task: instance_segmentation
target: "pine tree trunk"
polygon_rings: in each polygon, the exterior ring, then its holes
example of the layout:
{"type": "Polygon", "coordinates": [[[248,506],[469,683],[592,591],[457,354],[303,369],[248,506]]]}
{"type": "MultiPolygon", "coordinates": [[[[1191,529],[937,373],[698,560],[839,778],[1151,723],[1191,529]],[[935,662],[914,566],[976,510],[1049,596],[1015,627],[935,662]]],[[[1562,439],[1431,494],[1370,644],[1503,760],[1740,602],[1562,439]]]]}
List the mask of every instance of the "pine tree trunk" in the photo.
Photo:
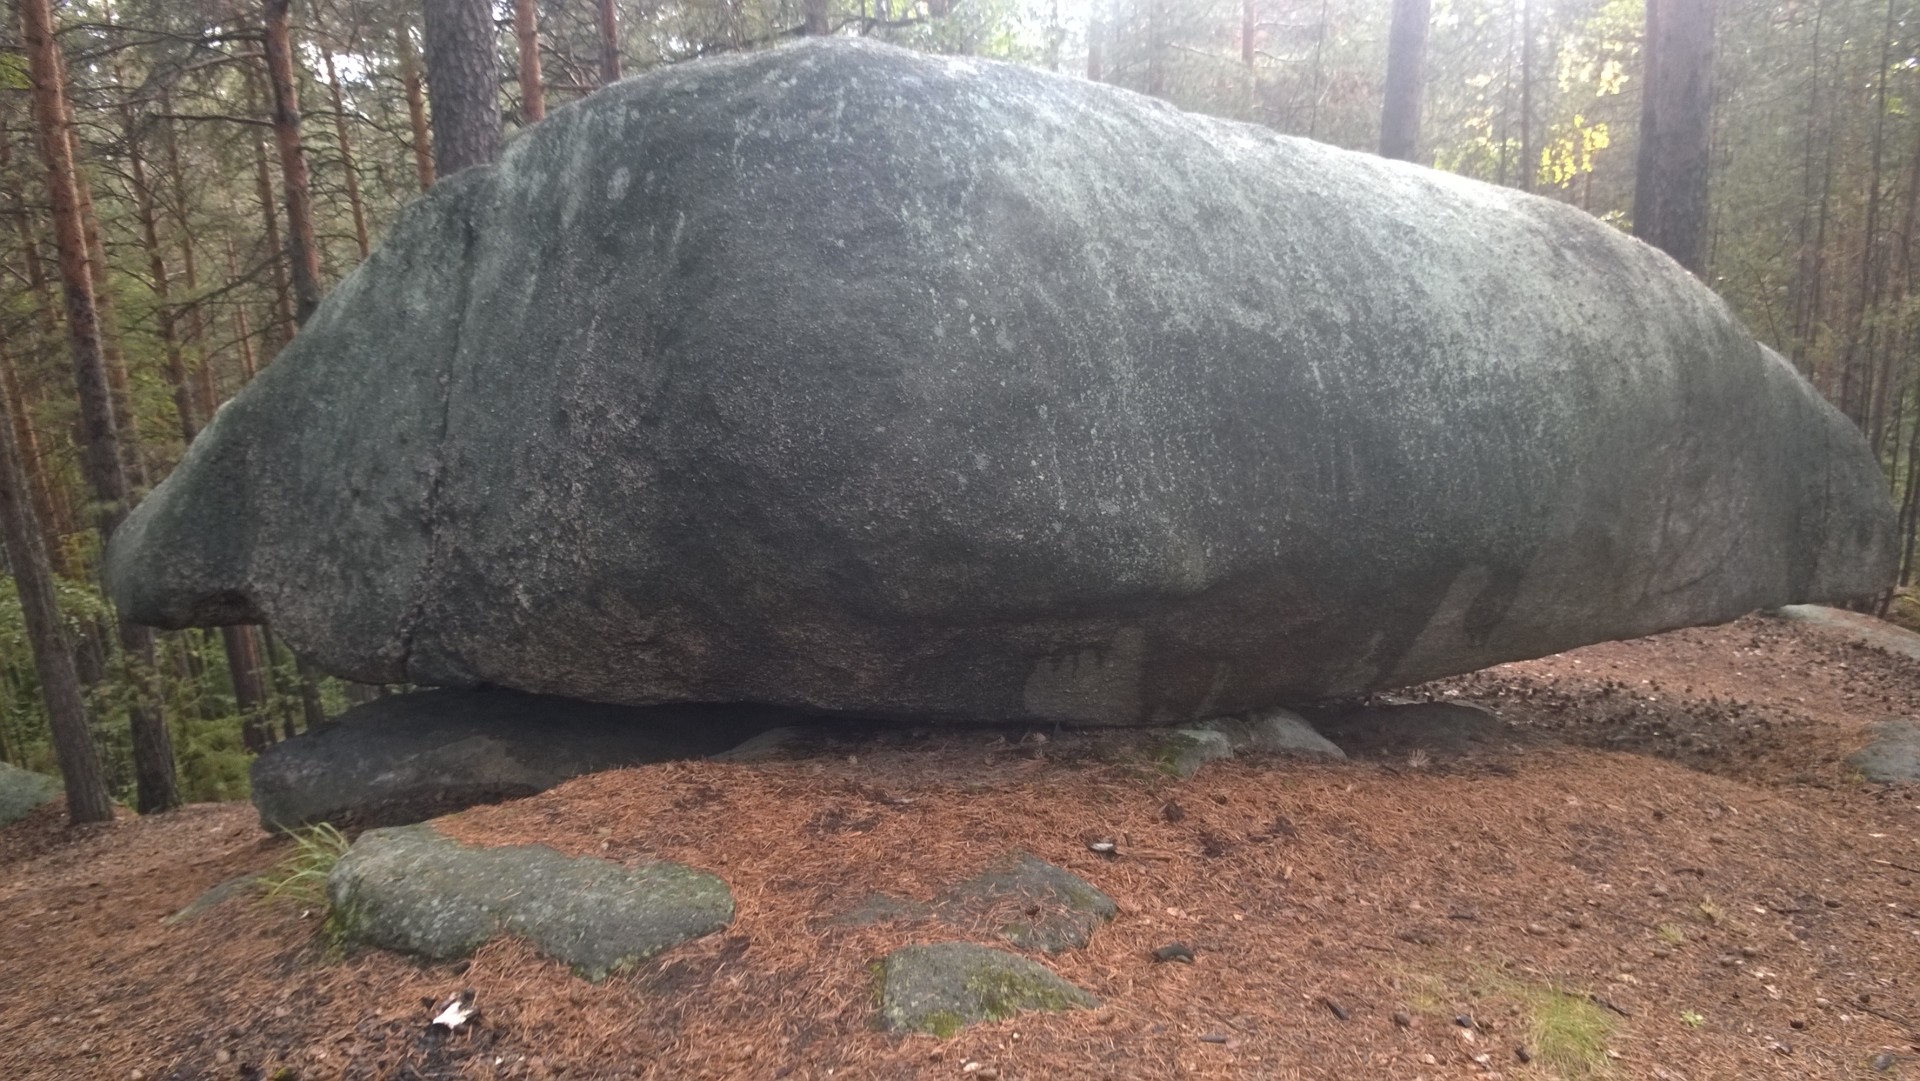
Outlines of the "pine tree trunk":
{"type": "MultiPolygon", "coordinates": [[[[196,300],[187,310],[187,340],[194,348],[198,360],[194,373],[194,400],[199,420],[210,421],[219,404],[212,357],[207,352],[206,320],[199,299],[195,236],[188,208],[188,181],[182,168],[177,136],[171,119],[160,119],[174,199],[176,232],[179,238],[180,261],[185,291],[196,300]]],[[[160,95],[161,113],[172,113],[168,92],[163,86],[160,95]]]]}
{"type": "Polygon", "coordinates": [[[441,178],[469,167],[492,162],[499,154],[501,118],[498,98],[494,28],[489,0],[423,0],[428,83],[432,96],[432,122],[435,172],[441,178]]]}
{"type": "Polygon", "coordinates": [[[1426,41],[1431,20],[1429,0],[1394,0],[1390,31],[1385,93],[1382,116],[1380,154],[1384,157],[1412,162],[1418,155],[1420,118],[1425,81],[1424,72],[1426,41]]]}
{"type": "MultiPolygon", "coordinates": [[[[618,81],[622,76],[619,43],[619,31],[615,0],[597,0],[597,15],[601,49],[601,82],[605,85],[618,81]]],[[[825,0],[804,0],[810,34],[813,23],[815,6],[819,8],[822,29],[818,32],[825,34],[825,0]]]]}
{"type": "Polygon", "coordinates": [[[78,214],[88,253],[88,265],[103,358],[106,364],[124,474],[129,485],[143,488],[148,482],[136,416],[132,403],[130,374],[124,354],[120,348],[111,295],[106,279],[110,266],[107,260],[88,178],[81,162],[80,149],[70,101],[67,107],[69,145],[72,156],[78,214]]]}
{"type": "Polygon", "coordinates": [[[311,207],[310,169],[306,160],[300,128],[301,119],[289,17],[290,0],[264,0],[266,65],[272,101],[271,117],[287,210],[288,261],[291,269],[295,322],[303,324],[322,299],[319,257],[311,207]]]}
{"type": "MultiPolygon", "coordinates": [[[[829,0],[804,0],[804,33],[809,36],[826,36],[831,32],[829,22],[829,0]]],[[[603,6],[611,6],[611,0],[601,0],[603,6]]]]}
{"type": "Polygon", "coordinates": [[[1538,155],[1534,144],[1532,91],[1534,79],[1533,68],[1534,31],[1532,23],[1532,0],[1521,0],[1520,102],[1520,142],[1518,166],[1519,188],[1523,191],[1532,192],[1539,169],[1538,155]]]}
{"type": "Polygon", "coordinates": [[[156,324],[161,339],[173,398],[184,443],[190,443],[198,430],[192,391],[176,326],[171,297],[170,278],[159,236],[155,201],[146,171],[140,139],[130,109],[126,118],[127,150],[136,213],[149,262],[150,283],[157,301],[156,324]]]}
{"type": "Polygon", "coordinates": [[[403,85],[408,106],[414,160],[421,190],[426,192],[435,182],[434,149],[427,114],[419,58],[409,29],[403,26],[396,34],[403,85]]]}
{"type": "Polygon", "coordinates": [[[544,88],[539,47],[537,0],[515,0],[515,24],[519,80],[521,92],[521,123],[529,126],[545,117],[544,88]]]}
{"type": "MultiPolygon", "coordinates": [[[[81,405],[82,461],[98,506],[101,537],[108,537],[128,512],[128,489],[89,266],[89,252],[81,217],[64,90],[64,65],[54,38],[49,0],[22,0],[20,6],[33,86],[33,103],[45,165],[66,306],[68,335],[81,405]]],[[[151,687],[144,683],[139,664],[152,658],[152,633],[120,620],[119,636],[137,692],[129,710],[139,809],[143,813],[168,809],[179,804],[169,732],[163,715],[151,705],[151,687]]]]}
{"type": "Polygon", "coordinates": [[[1660,248],[1696,275],[1704,272],[1712,106],[1713,0],[1648,0],[1644,59],[1645,73],[1632,222],[1635,235],[1660,248]]]}
{"type": "Polygon", "coordinates": [[[255,140],[256,196],[261,208],[264,235],[269,255],[268,261],[273,288],[275,320],[273,341],[274,351],[291,341],[296,323],[286,260],[287,250],[282,243],[268,156],[263,142],[255,140]]]}
{"type": "Polygon", "coordinates": [[[357,168],[347,123],[343,95],[332,52],[323,47],[321,53],[327,76],[334,116],[335,131],[355,234],[359,257],[363,262],[370,253],[370,238],[357,168]]]}
{"type": "MultiPolygon", "coordinates": [[[[10,416],[0,419],[0,534],[18,594],[57,761],[64,779],[69,821],[73,824],[110,821],[113,814],[62,615],[57,606],[52,574],[29,500],[23,498],[24,478],[14,441],[11,415],[19,406],[11,399],[0,405],[10,416]]],[[[0,357],[10,370],[11,356],[0,357]]]]}
{"type": "Polygon", "coordinates": [[[1091,0],[1088,29],[1088,51],[1086,75],[1087,79],[1094,82],[1101,82],[1105,76],[1104,63],[1104,50],[1106,31],[1106,25],[1102,15],[1106,0],[1091,0]]]}
{"type": "Polygon", "coordinates": [[[220,628],[237,710],[241,716],[243,746],[257,754],[272,742],[263,729],[262,720],[266,713],[267,695],[260,671],[260,658],[252,626],[226,626],[220,628]]]}

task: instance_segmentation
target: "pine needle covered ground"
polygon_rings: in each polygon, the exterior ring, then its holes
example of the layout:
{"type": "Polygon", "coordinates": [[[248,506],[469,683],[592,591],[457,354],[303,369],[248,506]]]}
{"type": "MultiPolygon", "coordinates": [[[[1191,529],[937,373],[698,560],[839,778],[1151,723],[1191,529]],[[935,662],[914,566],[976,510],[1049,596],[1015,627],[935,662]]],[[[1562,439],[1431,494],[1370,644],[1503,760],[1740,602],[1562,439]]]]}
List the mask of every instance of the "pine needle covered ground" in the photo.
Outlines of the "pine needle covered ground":
{"type": "Polygon", "coordinates": [[[236,897],[191,920],[162,922],[211,886],[284,861],[289,844],[264,837],[247,806],[211,805],[69,833],[53,808],[0,834],[0,1076],[43,1078],[615,1077],[678,1078],[1699,1078],[1920,1076],[1919,810],[1910,793],[1862,784],[1843,763],[1869,723],[1920,708],[1920,663],[1857,647],[1817,629],[1752,619],[1509,666],[1424,689],[1496,708],[1512,739],[1464,757],[1387,747],[1338,766],[1267,760],[1215,763],[1187,782],[1076,750],[1076,741],[1024,730],[905,733],[775,765],[674,764],[586,777],[534,798],[462,813],[440,827],[469,843],[529,843],[622,860],[671,858],[716,872],[733,886],[739,913],[729,929],[593,986],[513,941],[497,941],[462,965],[424,965],[380,953],[341,954],[312,905],[236,897]],[[993,934],[914,919],[858,927],[838,919],[875,892],[924,901],[1015,848],[1064,865],[1115,897],[1122,911],[1087,947],[1045,962],[1104,1001],[1102,1008],[973,1027],[948,1041],[877,1030],[871,963],[899,945],[993,934]],[[470,987],[480,1016],[451,1037],[426,1033],[439,1003],[470,987]],[[1151,951],[1178,940],[1193,948],[1195,963],[1155,963],[1151,951]],[[1093,837],[1116,838],[1117,859],[1087,849],[1093,837]]]}

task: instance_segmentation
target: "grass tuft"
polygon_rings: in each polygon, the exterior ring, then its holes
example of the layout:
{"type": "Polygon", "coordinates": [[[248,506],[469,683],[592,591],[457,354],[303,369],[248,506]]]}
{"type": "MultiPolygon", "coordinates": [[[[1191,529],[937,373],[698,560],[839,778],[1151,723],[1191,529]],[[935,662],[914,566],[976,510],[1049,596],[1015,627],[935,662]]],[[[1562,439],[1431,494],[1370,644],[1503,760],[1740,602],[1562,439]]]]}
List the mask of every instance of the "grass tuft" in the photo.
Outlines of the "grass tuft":
{"type": "Polygon", "coordinates": [[[293,850],[261,878],[266,902],[286,901],[309,907],[320,907],[326,905],[325,882],[335,866],[350,846],[350,840],[332,824],[321,823],[299,830],[287,831],[294,846],[293,850]]]}
{"type": "Polygon", "coordinates": [[[1567,992],[1557,987],[1537,985],[1516,985],[1505,989],[1506,993],[1522,1004],[1528,1016],[1534,1060],[1547,1071],[1567,1081],[1604,1077],[1611,1073],[1607,1044],[1617,1028],[1615,1016],[1582,995],[1567,992]]]}

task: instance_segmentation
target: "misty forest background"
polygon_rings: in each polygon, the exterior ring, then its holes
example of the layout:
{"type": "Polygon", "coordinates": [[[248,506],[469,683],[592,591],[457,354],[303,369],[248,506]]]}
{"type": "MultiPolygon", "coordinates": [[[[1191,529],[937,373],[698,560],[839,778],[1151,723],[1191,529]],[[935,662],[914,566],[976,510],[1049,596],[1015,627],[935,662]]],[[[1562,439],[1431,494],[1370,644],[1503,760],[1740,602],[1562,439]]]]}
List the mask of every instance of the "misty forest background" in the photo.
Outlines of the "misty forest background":
{"type": "MultiPolygon", "coordinates": [[[[400,207],[484,143],[623,75],[808,34],[864,36],[922,50],[1007,59],[1115,84],[1196,110],[1368,152],[1384,149],[1434,167],[1556,198],[1647,237],[1647,157],[1671,156],[1683,187],[1706,179],[1704,202],[1679,200],[1676,253],[1869,434],[1902,506],[1902,582],[1911,579],[1920,432],[1920,303],[1914,296],[1916,209],[1920,202],[1920,0],[1658,0],[1651,38],[1646,0],[1242,0],[425,0],[180,0],[10,0],[0,51],[0,493],[10,576],[0,580],[0,761],[66,777],[149,811],[187,801],[244,798],[251,753],[384,690],[345,684],[302,666],[266,627],[156,634],[117,624],[97,585],[101,534],[177,462],[195,431],[284,347],[319,297],[366,255],[400,207]],[[1646,156],[1649,57],[1666,38],[1681,141],[1646,156]],[[465,22],[468,51],[432,74],[428,15],[465,22]]],[[[71,808],[76,820],[112,813],[96,798],[71,808]]]]}

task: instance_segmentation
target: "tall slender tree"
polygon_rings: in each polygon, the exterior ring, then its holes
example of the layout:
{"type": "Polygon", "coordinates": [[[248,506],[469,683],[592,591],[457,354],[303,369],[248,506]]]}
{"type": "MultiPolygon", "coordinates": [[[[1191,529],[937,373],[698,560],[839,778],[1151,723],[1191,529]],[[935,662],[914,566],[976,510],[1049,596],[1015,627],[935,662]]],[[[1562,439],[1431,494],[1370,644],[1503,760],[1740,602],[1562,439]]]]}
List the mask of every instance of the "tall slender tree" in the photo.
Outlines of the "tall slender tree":
{"type": "Polygon", "coordinates": [[[287,208],[287,259],[291,272],[295,321],[304,322],[318,304],[321,296],[319,258],[313,221],[310,176],[300,129],[301,120],[290,24],[290,0],[265,0],[264,15],[266,64],[272,104],[271,119],[282,176],[282,188],[287,208]]]}
{"type": "Polygon", "coordinates": [[[521,104],[520,118],[523,124],[533,124],[545,117],[545,94],[539,47],[539,18],[537,0],[515,0],[515,25],[521,104]]]}
{"type": "MultiPolygon", "coordinates": [[[[81,404],[82,460],[98,507],[97,524],[104,539],[127,515],[129,495],[89,264],[90,252],[82,222],[65,93],[65,65],[55,40],[50,0],[21,0],[23,36],[28,55],[34,114],[47,175],[48,194],[59,256],[69,342],[81,404]]],[[[149,677],[154,653],[152,633],[121,620],[119,638],[137,694],[129,712],[137,790],[137,809],[146,814],[178,806],[179,796],[170,733],[163,714],[153,705],[149,677]]]]}
{"type": "MultiPolygon", "coordinates": [[[[619,26],[615,0],[598,0],[597,11],[601,51],[600,76],[602,85],[612,84],[622,78],[622,68],[619,41],[619,26]]],[[[807,19],[810,33],[813,22],[815,5],[821,10],[821,33],[825,33],[825,0],[803,0],[807,6],[807,19]]]]}
{"type": "Polygon", "coordinates": [[[1705,271],[1711,136],[1714,0],[1648,0],[1643,51],[1645,76],[1632,217],[1634,234],[1660,248],[1696,275],[1705,271]]]}
{"type": "Polygon", "coordinates": [[[501,134],[494,24],[490,0],[427,0],[423,3],[428,83],[432,99],[432,125],[436,174],[442,177],[472,166],[491,162],[498,156],[501,134]]]}
{"type": "Polygon", "coordinates": [[[1394,0],[1390,31],[1385,93],[1381,125],[1380,153],[1383,157],[1411,161],[1418,155],[1420,118],[1424,92],[1426,43],[1431,20],[1429,0],[1394,0]]]}
{"type": "MultiPolygon", "coordinates": [[[[52,742],[65,786],[68,820],[74,825],[112,820],[113,814],[70,646],[53,587],[53,578],[30,501],[24,497],[25,483],[9,417],[0,417],[0,535],[17,591],[52,736],[52,742]]],[[[19,407],[12,401],[2,401],[0,411],[10,415],[19,407]]]]}

